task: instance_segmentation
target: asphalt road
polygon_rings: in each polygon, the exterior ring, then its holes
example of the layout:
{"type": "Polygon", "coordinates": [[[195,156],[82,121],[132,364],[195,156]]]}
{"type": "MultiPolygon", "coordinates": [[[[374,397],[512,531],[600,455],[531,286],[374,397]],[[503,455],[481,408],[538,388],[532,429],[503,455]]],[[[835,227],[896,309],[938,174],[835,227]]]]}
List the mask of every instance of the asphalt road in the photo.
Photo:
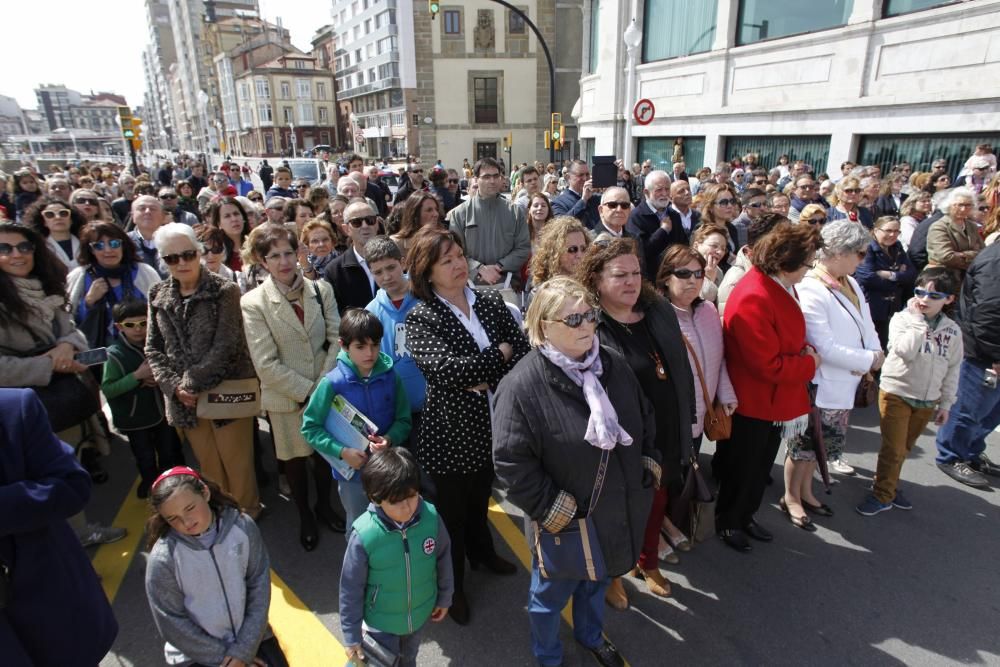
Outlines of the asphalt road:
{"type": "MultiPolygon", "coordinates": [[[[674,587],[669,600],[652,597],[640,581],[626,579],[632,607],[623,613],[607,608],[605,631],[631,665],[893,665],[1000,664],[997,622],[1000,617],[1000,587],[995,560],[1000,550],[1000,532],[997,528],[999,493],[959,486],[935,468],[933,434],[926,430],[903,469],[903,484],[914,511],[893,510],[867,519],[853,512],[870,483],[879,443],[877,414],[871,409],[855,414],[846,450],[859,475],[843,479],[824,500],[834,508],[836,517],[817,519],[818,533],[808,533],[792,526],[777,508],[781,471],[774,466],[775,485],[769,488],[757,519],[777,534],[773,544],[756,544],[752,554],[734,553],[714,537],[682,555],[680,565],[663,567],[674,587]]],[[[269,511],[261,523],[274,571],[293,593],[309,611],[296,617],[270,616],[279,636],[294,636],[297,644],[313,650],[314,656],[293,661],[291,665],[343,665],[337,611],[339,566],[345,543],[343,536],[324,532],[318,550],[306,554],[298,544],[295,509],[272,485],[261,492],[269,511]]],[[[426,627],[419,665],[508,666],[533,664],[525,606],[530,575],[523,567],[515,577],[499,577],[469,571],[467,589],[474,619],[464,629],[449,620],[426,627]]],[[[103,667],[163,665],[162,646],[146,603],[143,584],[144,553],[131,554],[133,539],[103,547],[95,561],[107,587],[117,583],[116,568],[124,570],[112,602],[122,630],[103,667]]],[[[110,522],[119,513],[135,522],[137,503],[126,500],[135,474],[126,444],[119,442],[108,462],[112,481],[96,489],[90,517],[110,522]]],[[[516,533],[521,515],[496,496],[508,513],[493,511],[499,552],[512,560],[525,555],[523,540],[516,533]]],[[[570,626],[562,624],[567,665],[596,665],[588,653],[573,643],[570,626]]],[[[988,438],[996,459],[1000,435],[988,438]]],[[[706,462],[714,447],[708,442],[702,455],[706,462]]]]}

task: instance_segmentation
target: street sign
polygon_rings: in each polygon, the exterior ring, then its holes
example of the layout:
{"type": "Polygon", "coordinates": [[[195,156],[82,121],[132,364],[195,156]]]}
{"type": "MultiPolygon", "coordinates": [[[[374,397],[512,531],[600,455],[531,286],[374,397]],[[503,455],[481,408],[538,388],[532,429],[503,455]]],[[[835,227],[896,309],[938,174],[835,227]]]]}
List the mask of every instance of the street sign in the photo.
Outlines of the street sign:
{"type": "Polygon", "coordinates": [[[639,100],[636,104],[633,111],[633,116],[636,123],[640,125],[647,125],[653,121],[655,116],[655,108],[651,100],[645,98],[639,100]]]}
{"type": "Polygon", "coordinates": [[[363,144],[365,140],[364,134],[362,132],[358,132],[355,136],[355,141],[359,144],[363,144]]]}

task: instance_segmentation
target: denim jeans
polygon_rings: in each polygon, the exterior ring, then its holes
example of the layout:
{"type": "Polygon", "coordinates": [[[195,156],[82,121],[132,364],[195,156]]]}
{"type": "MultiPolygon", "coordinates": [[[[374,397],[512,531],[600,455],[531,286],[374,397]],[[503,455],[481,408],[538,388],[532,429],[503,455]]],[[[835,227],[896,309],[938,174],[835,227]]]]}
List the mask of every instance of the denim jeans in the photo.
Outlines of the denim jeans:
{"type": "Polygon", "coordinates": [[[983,383],[985,367],[966,359],[961,364],[956,403],[951,408],[949,419],[938,431],[936,441],[938,452],[937,463],[948,464],[958,461],[969,462],[974,460],[985,451],[986,446],[985,437],[1000,424],[1000,389],[985,387],[983,383]]]}
{"type": "Polygon", "coordinates": [[[400,658],[399,667],[416,667],[416,657],[419,649],[421,638],[419,629],[409,635],[398,635],[371,629],[365,631],[377,642],[390,651],[397,654],[400,658]]]}
{"type": "Polygon", "coordinates": [[[364,491],[359,470],[355,474],[350,481],[338,480],[338,492],[345,511],[345,517],[347,529],[346,534],[349,539],[354,521],[365,512],[370,502],[364,491]]]}
{"type": "Polygon", "coordinates": [[[602,645],[603,618],[605,606],[604,595],[611,580],[607,579],[596,582],[559,579],[546,579],[541,576],[537,567],[533,565],[528,607],[532,639],[532,651],[541,665],[561,665],[563,655],[559,634],[562,610],[572,596],[573,602],[572,608],[575,639],[588,648],[596,648],[602,645]]]}

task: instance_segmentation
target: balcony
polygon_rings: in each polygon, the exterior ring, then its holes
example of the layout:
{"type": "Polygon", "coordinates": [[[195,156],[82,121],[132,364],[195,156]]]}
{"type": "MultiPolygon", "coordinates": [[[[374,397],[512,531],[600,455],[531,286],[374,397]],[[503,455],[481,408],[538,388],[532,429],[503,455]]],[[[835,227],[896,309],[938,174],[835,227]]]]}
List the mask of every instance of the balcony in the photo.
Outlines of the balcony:
{"type": "Polygon", "coordinates": [[[400,77],[392,77],[344,90],[339,91],[338,99],[342,100],[355,98],[378,91],[401,87],[400,77]]]}

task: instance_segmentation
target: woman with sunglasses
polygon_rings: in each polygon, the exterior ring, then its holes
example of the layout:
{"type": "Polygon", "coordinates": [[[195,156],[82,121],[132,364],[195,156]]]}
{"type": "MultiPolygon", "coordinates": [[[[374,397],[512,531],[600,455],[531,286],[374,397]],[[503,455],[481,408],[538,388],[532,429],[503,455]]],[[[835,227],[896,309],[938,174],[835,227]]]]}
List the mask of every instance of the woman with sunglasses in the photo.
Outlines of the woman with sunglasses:
{"type": "Polygon", "coordinates": [[[594,329],[600,312],[593,294],[577,282],[561,275],[541,285],[527,313],[526,322],[532,349],[499,386],[495,403],[493,457],[498,477],[507,487],[507,499],[523,511],[535,530],[557,535],[586,513],[592,520],[607,574],[598,580],[549,577],[535,560],[532,564],[529,604],[533,655],[540,665],[564,664],[560,633],[562,608],[573,599],[574,637],[604,665],[624,664],[613,644],[603,638],[605,592],[612,577],[621,576],[634,566],[642,543],[646,514],[658,479],[652,471],[659,469],[653,437],[651,408],[625,359],[600,343],[594,329]],[[594,499],[595,482],[604,456],[609,456],[601,493],[594,499]]]}
{"type": "MultiPolygon", "coordinates": [[[[726,368],[721,320],[716,307],[702,296],[708,262],[702,253],[693,248],[676,244],[667,249],[658,271],[655,283],[658,290],[672,305],[680,327],[693,376],[695,414],[692,423],[692,446],[694,457],[700,451],[707,405],[715,403],[715,409],[724,411],[726,415],[732,415],[739,404],[726,368]],[[704,378],[705,395],[700,377],[704,378]]],[[[690,551],[690,540],[664,515],[661,532],[671,547],[681,551],[690,551]]],[[[677,490],[668,488],[668,505],[672,507],[678,499],[677,490]]]]}
{"type": "Polygon", "coordinates": [[[828,211],[828,221],[846,219],[859,223],[869,230],[873,228],[873,216],[869,209],[861,207],[862,191],[860,180],[853,176],[848,176],[839,181],[836,186],[832,200],[834,204],[828,211]]]}
{"type": "Polygon", "coordinates": [[[303,226],[299,242],[300,246],[304,248],[305,254],[300,253],[300,265],[305,276],[313,281],[323,277],[325,269],[338,254],[334,247],[336,237],[330,223],[318,218],[308,222],[303,226]]]}
{"type": "Polygon", "coordinates": [[[73,191],[70,201],[71,205],[83,216],[87,223],[98,221],[100,220],[101,212],[99,204],[99,197],[93,190],[81,188],[73,191]]]}
{"type": "Polygon", "coordinates": [[[722,227],[727,230],[729,236],[726,240],[727,254],[719,263],[724,271],[735,259],[735,253],[739,246],[745,242],[745,229],[743,233],[731,222],[738,217],[741,212],[741,201],[734,186],[728,183],[704,185],[700,193],[700,198],[702,205],[699,226],[722,227]]]}
{"type": "Polygon", "coordinates": [[[855,278],[862,288],[869,303],[871,314],[883,351],[888,349],[889,323],[893,315],[903,307],[905,295],[909,294],[917,274],[915,266],[899,239],[902,223],[894,216],[882,216],[874,222],[873,238],[869,244],[864,258],[854,273],[855,278]]]}
{"type": "Polygon", "coordinates": [[[230,281],[237,282],[237,276],[225,263],[227,253],[225,245],[225,233],[220,229],[203,224],[196,232],[196,237],[203,247],[203,253],[202,261],[208,270],[230,281]]]}
{"type": "Polygon", "coordinates": [[[182,431],[194,450],[201,472],[238,500],[242,509],[256,520],[261,511],[254,471],[252,444],[253,417],[213,420],[197,416],[198,395],[216,387],[224,381],[254,378],[255,372],[247,346],[240,304],[240,287],[205,269],[201,264],[202,248],[192,228],[180,223],[168,223],[157,229],[154,239],[160,257],[168,267],[169,277],[153,286],[148,295],[150,307],[145,351],[154,379],[164,391],[168,424],[182,431]]]}
{"type": "Polygon", "coordinates": [[[49,196],[42,196],[23,214],[22,223],[34,229],[45,239],[45,243],[55,256],[70,270],[78,267],[77,258],[80,247],[78,236],[86,221],[76,208],[71,206],[61,199],[49,196]]]}
{"type": "Polygon", "coordinates": [[[80,232],[79,266],[70,271],[67,281],[67,293],[71,312],[80,329],[86,333],[90,347],[104,347],[118,335],[110,312],[115,304],[129,298],[145,301],[151,287],[161,280],[156,270],[138,259],[135,247],[123,230],[113,223],[100,221],[86,225],[80,232]]]}
{"type": "Polygon", "coordinates": [[[579,220],[572,216],[557,216],[550,221],[540,233],[535,243],[532,255],[527,265],[528,273],[523,297],[524,301],[522,310],[526,311],[538,288],[550,279],[559,276],[573,276],[576,268],[591,242],[589,232],[579,220]]]}
{"type": "MultiPolygon", "coordinates": [[[[643,279],[635,240],[626,238],[591,244],[576,270],[576,278],[596,297],[601,309],[597,331],[601,344],[622,354],[637,378],[643,394],[652,406],[655,417],[655,445],[660,454],[662,475],[658,469],[653,471],[657,489],[647,515],[641,553],[631,552],[636,575],[644,578],[651,592],[662,597],[670,596],[670,584],[660,571],[658,563],[660,532],[669,496],[679,494],[683,486],[683,471],[691,456],[692,433],[690,425],[694,415],[694,395],[693,376],[674,309],[643,279]]],[[[614,579],[608,589],[606,599],[613,608],[624,611],[628,606],[628,599],[621,579],[614,579]]]]}

